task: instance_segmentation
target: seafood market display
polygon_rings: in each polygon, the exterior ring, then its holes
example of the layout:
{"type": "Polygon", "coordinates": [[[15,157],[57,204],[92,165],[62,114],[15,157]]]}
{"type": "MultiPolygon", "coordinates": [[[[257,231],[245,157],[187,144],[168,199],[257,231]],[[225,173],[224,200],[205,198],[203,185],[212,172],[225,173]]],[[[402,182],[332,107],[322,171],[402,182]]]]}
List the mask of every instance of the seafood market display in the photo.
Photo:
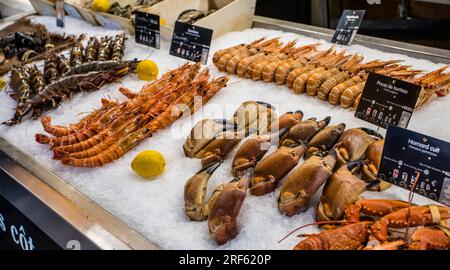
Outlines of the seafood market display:
{"type": "Polygon", "coordinates": [[[286,85],[297,94],[306,94],[345,108],[353,108],[357,106],[366,82],[369,72],[374,72],[420,85],[422,89],[416,107],[421,108],[435,97],[441,97],[447,95],[450,90],[449,73],[444,72],[447,66],[420,76],[421,71],[413,69],[409,66],[398,64],[402,61],[393,60],[389,61],[375,60],[363,63],[364,57],[360,54],[348,54],[344,50],[339,52],[335,47],[322,51],[317,51],[318,43],[295,48],[296,40],[283,45],[278,38],[273,39],[260,39],[247,44],[241,44],[217,51],[213,57],[214,65],[221,71],[250,79],[276,83],[280,85],[286,85]]]}
{"type": "Polygon", "coordinates": [[[36,134],[36,142],[43,144],[48,144],[53,152],[55,159],[60,160],[62,164],[80,167],[100,167],[121,157],[142,141],[157,131],[166,128],[185,114],[195,112],[201,105],[207,102],[226,85],[228,77],[221,77],[210,80],[209,69],[200,70],[200,64],[186,64],[176,69],[168,72],[158,80],[143,87],[139,93],[135,93],[123,87],[119,90],[129,99],[121,103],[105,99],[102,100],[102,107],[82,119],[78,123],[64,127],[52,125],[50,116],[43,117],[41,122],[44,129],[51,137],[41,134],[36,134]],[[200,97],[202,103],[194,102],[196,97],[200,97]]]}
{"type": "MultiPolygon", "coordinates": [[[[32,21],[43,23],[49,31],[76,35],[64,53],[53,53],[51,45],[38,55],[42,62],[20,62],[26,50],[16,56],[18,61],[3,78],[7,85],[0,93],[0,121],[12,126],[0,125],[0,142],[10,145],[103,208],[157,247],[163,249],[349,249],[372,250],[417,249],[450,249],[448,229],[449,209],[418,194],[408,201],[408,190],[377,179],[384,145],[384,129],[374,131],[372,126],[354,117],[350,109],[357,105],[369,72],[376,72],[421,85],[422,89],[416,111],[409,124],[409,129],[448,141],[450,132],[448,124],[449,74],[446,66],[404,55],[385,52],[359,45],[332,47],[314,38],[267,29],[251,29],[226,34],[212,40],[209,57],[217,68],[202,67],[171,56],[163,45],[160,50],[136,46],[134,39],[116,30],[101,28],[67,16],[65,28],[58,28],[53,17],[34,16],[32,21]],[[151,70],[146,77],[128,75],[137,70],[151,70]],[[277,242],[297,226],[296,236],[277,242]],[[120,82],[120,86],[102,87],[111,82],[120,82]],[[82,40],[75,37],[83,33],[87,36],[82,40]],[[149,155],[156,166],[149,166],[149,155]],[[223,72],[239,76],[224,76],[223,72]],[[147,60],[153,65],[142,65],[147,60]]],[[[189,23],[202,16],[199,11],[189,11],[181,18],[189,23]]],[[[40,31],[15,29],[27,35],[40,31]]],[[[130,11],[117,8],[119,16],[130,11]]],[[[144,5],[159,1],[136,1],[144,5]]],[[[35,57],[30,51],[29,60],[35,57]]],[[[132,5],[131,12],[139,6],[132,5]]]]}
{"type": "Polygon", "coordinates": [[[0,75],[4,74],[11,70],[14,65],[21,65],[41,60],[50,54],[64,50],[72,46],[82,38],[82,35],[78,38],[70,35],[63,35],[51,33],[46,30],[44,25],[32,23],[29,19],[24,17],[0,31],[0,75]]]}

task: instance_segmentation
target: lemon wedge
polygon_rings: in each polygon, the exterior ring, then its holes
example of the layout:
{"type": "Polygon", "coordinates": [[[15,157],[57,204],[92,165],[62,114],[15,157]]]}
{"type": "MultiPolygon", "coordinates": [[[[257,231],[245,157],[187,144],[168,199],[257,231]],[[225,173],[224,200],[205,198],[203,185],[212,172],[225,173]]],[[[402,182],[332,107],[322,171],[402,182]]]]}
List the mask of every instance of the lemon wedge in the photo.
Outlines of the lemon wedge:
{"type": "Polygon", "coordinates": [[[157,151],[153,150],[147,150],[140,153],[135,157],[131,163],[132,170],[142,177],[148,179],[156,177],[160,175],[164,172],[165,164],[165,160],[162,154],[157,151]]]}
{"type": "Polygon", "coordinates": [[[138,78],[141,80],[151,81],[156,79],[158,77],[159,71],[158,67],[156,63],[150,60],[143,60],[138,64],[137,69],[138,78]]]}

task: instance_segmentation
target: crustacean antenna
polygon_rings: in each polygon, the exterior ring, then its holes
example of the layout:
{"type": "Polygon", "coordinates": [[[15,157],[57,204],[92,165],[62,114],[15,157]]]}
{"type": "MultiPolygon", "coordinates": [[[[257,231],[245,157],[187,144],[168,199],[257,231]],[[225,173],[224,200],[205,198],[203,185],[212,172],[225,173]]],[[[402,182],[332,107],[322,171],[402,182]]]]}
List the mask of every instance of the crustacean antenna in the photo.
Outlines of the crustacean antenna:
{"type": "Polygon", "coordinates": [[[410,224],[410,214],[411,214],[410,210],[413,205],[412,203],[414,195],[414,192],[413,192],[418,182],[420,176],[420,172],[417,172],[414,182],[411,187],[408,197],[408,202],[410,205],[407,212],[406,218],[407,222],[408,220],[405,232],[404,240],[407,241],[408,239],[408,232],[410,224]]]}
{"type": "Polygon", "coordinates": [[[303,225],[295,229],[288,233],[288,234],[278,241],[278,243],[280,243],[297,231],[298,231],[306,227],[313,226],[313,225],[317,225],[336,224],[346,224],[357,223],[352,221],[340,220],[342,221],[318,221],[316,222],[303,225]]]}

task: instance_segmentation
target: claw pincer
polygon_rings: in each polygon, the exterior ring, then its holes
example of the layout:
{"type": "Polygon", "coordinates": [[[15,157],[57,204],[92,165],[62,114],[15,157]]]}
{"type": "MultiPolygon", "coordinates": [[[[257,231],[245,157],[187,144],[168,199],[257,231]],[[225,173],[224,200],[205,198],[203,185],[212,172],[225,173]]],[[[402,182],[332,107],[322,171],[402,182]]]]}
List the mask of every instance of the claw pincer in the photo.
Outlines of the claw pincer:
{"type": "Polygon", "coordinates": [[[288,216],[292,216],[306,210],[311,198],[319,189],[331,175],[336,161],[336,155],[333,149],[331,153],[324,157],[314,156],[308,159],[292,172],[282,184],[278,204],[280,212],[288,216]]]}
{"type": "Polygon", "coordinates": [[[238,234],[238,229],[237,218],[241,209],[247,194],[248,187],[251,176],[253,172],[253,168],[247,170],[241,178],[237,178],[228,183],[223,185],[220,192],[216,196],[214,202],[211,206],[209,213],[208,225],[211,236],[219,245],[223,244],[235,238],[238,234]]]}
{"type": "Polygon", "coordinates": [[[209,216],[204,210],[205,201],[208,183],[210,178],[214,172],[220,165],[220,163],[215,163],[203,168],[199,171],[187,181],[185,185],[184,190],[185,212],[189,219],[195,221],[200,221],[205,219],[209,216]]]}
{"type": "Polygon", "coordinates": [[[251,187],[250,191],[252,195],[261,196],[274,191],[283,177],[285,176],[296,166],[306,150],[306,145],[303,144],[293,148],[282,146],[262,160],[256,165],[254,176],[251,181],[251,187]]]}

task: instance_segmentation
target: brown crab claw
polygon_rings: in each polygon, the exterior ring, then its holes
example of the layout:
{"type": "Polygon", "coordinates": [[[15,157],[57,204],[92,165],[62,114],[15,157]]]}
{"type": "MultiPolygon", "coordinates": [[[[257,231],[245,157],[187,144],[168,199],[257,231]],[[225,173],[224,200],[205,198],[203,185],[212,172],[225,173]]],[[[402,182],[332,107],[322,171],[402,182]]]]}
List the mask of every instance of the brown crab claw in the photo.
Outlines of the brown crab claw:
{"type": "Polygon", "coordinates": [[[254,167],[259,160],[265,155],[270,148],[270,144],[271,145],[275,144],[282,135],[286,133],[288,129],[285,128],[275,133],[263,135],[257,135],[253,136],[248,139],[240,146],[235,155],[232,162],[232,174],[236,177],[249,168],[254,167]]]}
{"type": "Polygon", "coordinates": [[[241,140],[242,134],[238,133],[234,131],[226,131],[219,134],[209,143],[203,148],[195,154],[195,158],[200,158],[201,160],[202,168],[212,163],[219,162],[226,158],[231,151],[238,145],[241,140]]]}
{"type": "Polygon", "coordinates": [[[375,137],[381,136],[374,131],[364,128],[352,128],[344,131],[341,137],[335,147],[337,151],[337,157],[338,167],[339,167],[349,162],[361,159],[364,155],[369,145],[376,141],[375,137]]]}
{"type": "Polygon", "coordinates": [[[320,121],[316,121],[316,118],[310,118],[304,121],[299,123],[292,127],[290,129],[281,139],[279,145],[280,146],[292,147],[296,147],[297,145],[305,143],[318,133],[321,130],[327,126],[330,120],[328,117],[320,121]]]}
{"type": "Polygon", "coordinates": [[[276,121],[272,122],[268,129],[268,132],[274,132],[278,130],[280,130],[284,128],[288,128],[288,129],[297,124],[300,123],[304,115],[302,111],[298,110],[295,112],[287,112],[281,115],[276,121]]]}
{"type": "Polygon", "coordinates": [[[233,116],[233,121],[236,125],[238,131],[245,130],[252,128],[259,131],[263,130],[266,131],[270,127],[271,123],[276,120],[275,115],[275,108],[271,105],[267,103],[259,101],[246,101],[240,105],[240,106],[235,112],[233,116]]]}
{"type": "Polygon", "coordinates": [[[382,135],[376,131],[369,128],[363,127],[359,128],[371,136],[376,137],[374,138],[382,139],[384,138],[383,135],[382,135]]]}
{"type": "Polygon", "coordinates": [[[336,155],[334,149],[332,149],[327,156],[323,157],[318,156],[314,156],[304,162],[291,173],[283,183],[281,187],[278,205],[280,212],[288,216],[292,216],[306,210],[311,198],[319,189],[331,175],[336,161],[336,155]]]}
{"type": "Polygon", "coordinates": [[[370,182],[369,184],[354,175],[361,168],[364,163],[363,159],[346,164],[340,167],[333,173],[325,184],[320,201],[319,202],[316,209],[316,216],[318,221],[338,220],[342,218],[345,210],[348,206],[356,201],[360,195],[370,187],[376,184],[376,182],[370,182]]]}
{"type": "Polygon", "coordinates": [[[316,134],[309,142],[307,151],[305,154],[305,160],[314,155],[319,156],[323,156],[327,155],[328,151],[335,145],[344,131],[346,126],[343,122],[341,124],[334,126],[328,126],[323,129],[316,134]]]}
{"type": "Polygon", "coordinates": [[[234,130],[234,123],[228,120],[222,119],[215,119],[213,120],[209,119],[205,119],[200,121],[193,127],[184,144],[183,145],[183,149],[186,156],[192,158],[212,141],[213,141],[216,136],[222,132],[230,130],[234,130]]]}
{"type": "Polygon", "coordinates": [[[220,192],[210,210],[208,225],[211,236],[215,240],[217,244],[221,245],[235,238],[238,234],[238,227],[237,218],[246,197],[250,179],[253,173],[253,169],[250,167],[240,179],[236,179],[229,183],[225,184],[221,192],[220,192]]]}
{"type": "Polygon", "coordinates": [[[279,148],[274,152],[265,158],[256,165],[254,175],[251,182],[251,194],[257,196],[262,196],[275,190],[282,178],[288,174],[298,163],[300,159],[303,155],[306,149],[306,145],[305,143],[294,148],[286,147],[283,146],[279,148]]]}
{"type": "Polygon", "coordinates": [[[214,163],[205,167],[200,170],[186,182],[184,189],[185,213],[189,218],[191,220],[196,221],[200,221],[205,219],[206,217],[202,211],[205,200],[208,182],[215,170],[219,167],[221,163],[214,163]]]}
{"type": "Polygon", "coordinates": [[[323,122],[327,125],[325,126],[329,125],[329,124],[331,120],[331,116],[329,116],[325,117],[322,121],[325,121],[323,122]]]}

